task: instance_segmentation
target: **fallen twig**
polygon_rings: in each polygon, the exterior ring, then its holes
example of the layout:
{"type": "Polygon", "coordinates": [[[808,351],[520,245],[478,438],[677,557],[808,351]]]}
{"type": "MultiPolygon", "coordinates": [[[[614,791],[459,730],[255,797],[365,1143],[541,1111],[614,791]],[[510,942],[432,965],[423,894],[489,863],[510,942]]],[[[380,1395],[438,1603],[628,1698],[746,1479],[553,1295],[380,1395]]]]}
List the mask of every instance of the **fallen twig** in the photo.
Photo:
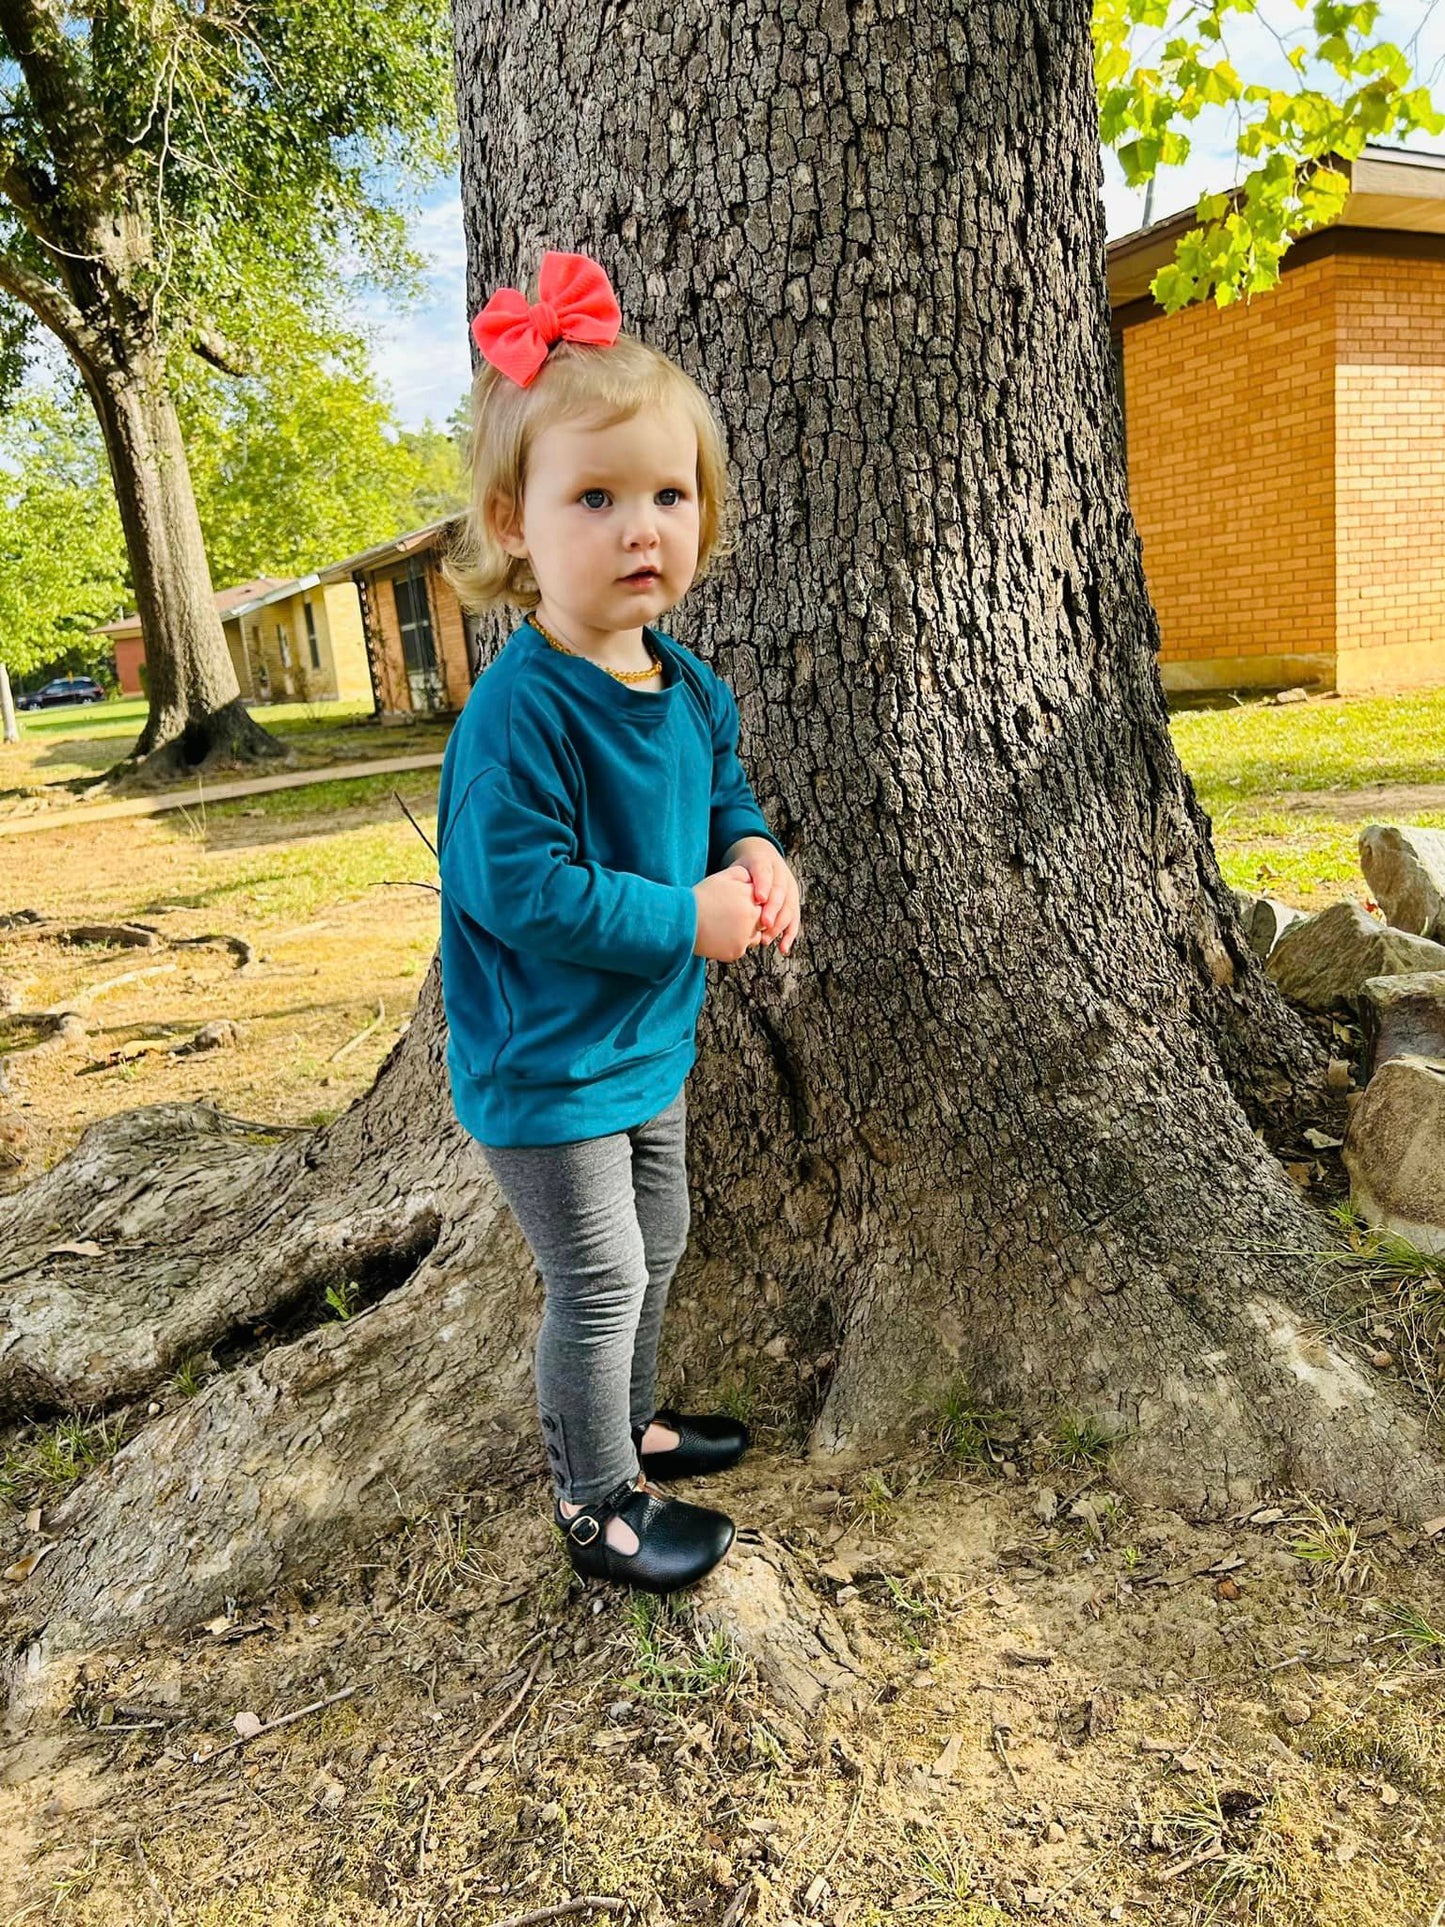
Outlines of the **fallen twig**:
{"type": "Polygon", "coordinates": [[[434,857],[439,861],[437,850],[418,823],[399,792],[393,789],[393,795],[398,804],[434,857]]]}
{"type": "Polygon", "coordinates": [[[842,1833],[828,1858],[818,1872],[818,1878],[826,1877],[838,1859],[846,1845],[861,1805],[866,1778],[860,1776],[850,1811],[842,1833]]]}
{"type": "Polygon", "coordinates": [[[438,1784],[438,1792],[442,1791],[468,1767],[484,1747],[505,1724],[522,1702],[530,1688],[543,1656],[538,1652],[525,1680],[512,1700],[504,1710],[472,1745],[457,1764],[438,1784]]]}
{"type": "Polygon", "coordinates": [[[1091,1860],[1082,1866],[1061,1885],[1053,1890],[1049,1897],[1049,1906],[1053,1905],[1066,1895],[1087,1875],[1092,1874],[1108,1855],[1111,1849],[1106,1847],[1091,1860]]]}
{"type": "Polygon", "coordinates": [[[601,1911],[620,1912],[630,1905],[623,1897],[581,1896],[548,1907],[509,1917],[496,1923],[494,1927],[536,1927],[536,1923],[546,1922],[584,1911],[601,1911]]]}
{"type": "Polygon", "coordinates": [[[1015,1791],[1021,1793],[1021,1786],[1015,1769],[1012,1762],[1009,1758],[1003,1738],[1003,1728],[996,1722],[992,1728],[992,1739],[993,1747],[1005,1768],[1015,1791]]]}
{"type": "Polygon", "coordinates": [[[423,1877],[425,1870],[425,1862],[427,1835],[436,1795],[435,1789],[429,1793],[418,1842],[416,1875],[419,1880],[423,1877]]]}
{"type": "Polygon", "coordinates": [[[350,1697],[357,1690],[353,1684],[338,1692],[262,1725],[253,1733],[239,1738],[204,1755],[192,1754],[192,1764],[206,1764],[245,1745],[264,1734],[286,1726],[316,1711],[350,1697]]]}
{"type": "Polygon", "coordinates": [[[1225,1851],[1219,1840],[1214,1839],[1191,1855],[1162,1871],[1158,1877],[1161,1882],[1171,1881],[1198,1866],[1207,1862],[1225,1858],[1225,1851]]]}
{"type": "Polygon", "coordinates": [[[155,1878],[144,1853],[139,1834],[135,1832],[133,1839],[134,1852],[147,1882],[164,1911],[167,1921],[173,1923],[174,1915],[170,1905],[155,1878]]]}
{"type": "Polygon", "coordinates": [[[346,1041],[327,1059],[327,1063],[334,1063],[347,1054],[385,1021],[385,1011],[384,1000],[379,998],[377,1014],[370,1022],[346,1041]]]}

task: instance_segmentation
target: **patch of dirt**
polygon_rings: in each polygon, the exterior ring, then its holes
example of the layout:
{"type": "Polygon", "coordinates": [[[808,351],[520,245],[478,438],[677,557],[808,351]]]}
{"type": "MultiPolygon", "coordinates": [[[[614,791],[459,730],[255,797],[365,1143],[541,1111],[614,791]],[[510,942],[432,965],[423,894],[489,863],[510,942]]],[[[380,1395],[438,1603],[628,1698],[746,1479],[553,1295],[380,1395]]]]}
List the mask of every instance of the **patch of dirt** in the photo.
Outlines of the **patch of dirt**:
{"type": "Polygon", "coordinates": [[[627,1905],[600,1918],[871,1927],[906,1919],[968,1927],[1039,1918],[1068,1923],[1251,1921],[1279,1927],[1383,1927],[1427,1920],[1445,1877],[1440,1800],[1445,1784],[1440,1647],[1401,1639],[1400,1601],[1430,1628],[1445,1620],[1440,1556],[1416,1535],[1368,1524],[1352,1570],[1298,1555],[1316,1525],[1289,1499],[1251,1523],[1212,1529],[1129,1505],[1097,1469],[1010,1480],[937,1462],[875,1470],[841,1489],[768,1437],[750,1461],[708,1488],[741,1521],[784,1538],[810,1588],[836,1609],[872,1692],[866,1711],[804,1731],[779,1713],[755,1678],[697,1632],[689,1606],[572,1582],[546,1518],[542,1487],[461,1495],[399,1520],[399,1535],[311,1589],[238,1610],[182,1642],[82,1662],[51,1721],[15,1741],[0,1761],[0,1907],[88,1927],[162,1918],[189,1927],[496,1922],[588,1894],[627,1905]],[[238,1712],[266,1721],[327,1699],[331,1703],[227,1753],[238,1712]]]}
{"type": "Polygon", "coordinates": [[[327,833],[312,815],[261,824],[239,812],[214,814],[203,840],[158,819],[130,820],[27,840],[7,847],[7,911],[24,905],[66,919],[140,919],[155,930],[158,945],[145,951],[37,940],[21,930],[0,934],[0,991],[11,1013],[73,1007],[85,1026],[84,1038],[29,1055],[30,1029],[6,1024],[6,1092],[0,1091],[0,1188],[13,1188],[59,1161],[93,1121],[122,1110],[169,1101],[208,1101],[243,1118],[300,1125],[328,1121],[363,1093],[412,1011],[440,928],[436,895],[405,880],[433,867],[419,840],[390,802],[353,813],[327,833]],[[346,840],[378,827],[397,858],[371,859],[370,869],[399,879],[397,887],[360,877],[327,889],[326,868],[345,863],[346,840]],[[174,1054],[209,1025],[220,1025],[221,1047],[174,1054]],[[194,943],[207,935],[240,937],[255,955],[243,968],[226,942],[194,943]]]}
{"type": "Polygon", "coordinates": [[[1303,792],[1281,792],[1267,799],[1269,808],[1283,813],[1317,815],[1340,821],[1408,821],[1419,815],[1445,812],[1445,783],[1428,784],[1377,784],[1356,788],[1322,789],[1303,792]]]}

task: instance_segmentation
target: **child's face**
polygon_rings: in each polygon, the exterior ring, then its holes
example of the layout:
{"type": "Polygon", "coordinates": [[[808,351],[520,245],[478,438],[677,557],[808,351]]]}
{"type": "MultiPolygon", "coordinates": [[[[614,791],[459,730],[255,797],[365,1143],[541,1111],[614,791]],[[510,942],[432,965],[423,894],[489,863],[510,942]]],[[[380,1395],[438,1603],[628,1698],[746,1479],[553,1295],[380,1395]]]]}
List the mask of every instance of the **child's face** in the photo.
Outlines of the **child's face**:
{"type": "Polygon", "coordinates": [[[521,514],[496,530],[508,552],[528,557],[546,610],[579,634],[605,635],[637,630],[680,601],[696,573],[699,539],[696,431],[680,408],[654,408],[603,427],[560,422],[539,432],[530,450],[521,514]]]}

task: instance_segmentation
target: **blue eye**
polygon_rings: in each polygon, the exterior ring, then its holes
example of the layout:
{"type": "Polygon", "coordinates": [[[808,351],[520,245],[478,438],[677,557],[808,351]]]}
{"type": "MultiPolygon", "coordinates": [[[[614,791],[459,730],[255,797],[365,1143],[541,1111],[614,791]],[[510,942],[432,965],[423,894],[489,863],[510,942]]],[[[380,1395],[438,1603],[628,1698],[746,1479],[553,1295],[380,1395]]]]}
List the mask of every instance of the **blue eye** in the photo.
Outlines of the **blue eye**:
{"type": "Polygon", "coordinates": [[[682,499],[683,493],[680,489],[672,487],[658,491],[658,499],[664,506],[674,506],[682,499]]]}
{"type": "Polygon", "coordinates": [[[590,489],[581,496],[582,503],[590,509],[599,509],[606,506],[606,491],[599,489],[590,489]]]}

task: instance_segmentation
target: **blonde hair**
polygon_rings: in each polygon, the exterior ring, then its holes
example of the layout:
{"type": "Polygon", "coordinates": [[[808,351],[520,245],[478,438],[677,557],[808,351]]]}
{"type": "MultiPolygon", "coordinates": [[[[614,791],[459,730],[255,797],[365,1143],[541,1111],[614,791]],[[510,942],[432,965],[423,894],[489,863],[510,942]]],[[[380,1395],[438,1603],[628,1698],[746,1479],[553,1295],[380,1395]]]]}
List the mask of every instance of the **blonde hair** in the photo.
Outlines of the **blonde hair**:
{"type": "Polygon", "coordinates": [[[485,362],[473,381],[469,457],[471,481],[469,506],[441,567],[463,607],[473,613],[507,604],[529,612],[541,597],[527,558],[510,555],[498,542],[490,517],[495,504],[518,510],[523,500],[529,452],[536,436],[551,424],[580,417],[602,427],[626,420],[648,406],[678,405],[696,429],[699,547],[696,581],[712,557],[725,553],[726,459],[722,430],[710,402],[690,376],[667,357],[633,337],[621,333],[612,345],[604,347],[558,341],[530,386],[523,387],[485,362]]]}

